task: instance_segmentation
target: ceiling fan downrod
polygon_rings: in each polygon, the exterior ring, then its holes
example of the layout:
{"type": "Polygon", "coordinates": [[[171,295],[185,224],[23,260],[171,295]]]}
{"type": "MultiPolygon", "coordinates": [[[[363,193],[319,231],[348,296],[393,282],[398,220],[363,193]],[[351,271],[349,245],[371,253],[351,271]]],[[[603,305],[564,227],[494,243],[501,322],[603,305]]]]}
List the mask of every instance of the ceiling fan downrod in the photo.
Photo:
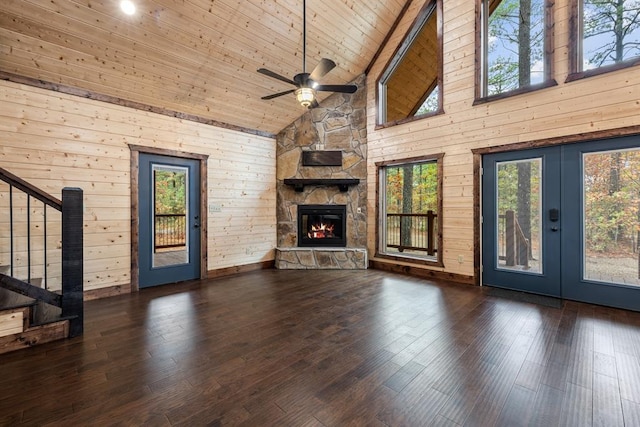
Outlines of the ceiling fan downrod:
{"type": "Polygon", "coordinates": [[[316,91],[330,92],[353,93],[357,91],[357,86],[353,85],[326,85],[318,84],[318,81],[336,66],[335,62],[326,58],[322,58],[311,73],[306,73],[306,0],[303,0],[303,27],[302,72],[294,76],[293,79],[288,78],[265,68],[261,68],[257,70],[259,73],[295,86],[296,88],[270,95],[264,96],[260,99],[268,100],[289,94],[294,93],[298,101],[303,107],[310,108],[317,107],[316,91]]]}
{"type": "Polygon", "coordinates": [[[303,0],[303,55],[302,60],[303,58],[303,63],[302,72],[306,74],[306,0],[303,0]]]}

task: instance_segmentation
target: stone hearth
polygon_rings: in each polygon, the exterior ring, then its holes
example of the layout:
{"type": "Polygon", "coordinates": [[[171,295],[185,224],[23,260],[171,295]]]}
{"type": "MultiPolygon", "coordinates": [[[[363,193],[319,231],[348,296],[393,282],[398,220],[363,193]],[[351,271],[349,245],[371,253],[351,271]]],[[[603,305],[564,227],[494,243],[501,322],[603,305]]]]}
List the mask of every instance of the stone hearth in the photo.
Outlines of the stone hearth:
{"type": "Polygon", "coordinates": [[[276,267],[280,269],[366,269],[368,262],[366,249],[362,248],[276,248],[276,267]]]}
{"type": "Polygon", "coordinates": [[[277,233],[276,268],[285,269],[366,269],[368,261],[366,247],[367,230],[366,217],[367,202],[366,197],[367,181],[366,148],[366,102],[365,79],[364,75],[353,81],[359,88],[353,95],[336,93],[321,102],[319,107],[309,110],[301,117],[277,135],[277,233]],[[297,205],[346,205],[346,248],[319,247],[298,247],[297,228],[297,205]],[[341,164],[335,161],[335,154],[312,157],[333,159],[330,165],[303,165],[303,152],[318,152],[323,150],[337,152],[342,158],[341,164]],[[292,180],[310,180],[313,184],[301,187],[289,185],[292,180]],[[351,184],[347,186],[332,185],[325,180],[349,180],[351,184]]]}

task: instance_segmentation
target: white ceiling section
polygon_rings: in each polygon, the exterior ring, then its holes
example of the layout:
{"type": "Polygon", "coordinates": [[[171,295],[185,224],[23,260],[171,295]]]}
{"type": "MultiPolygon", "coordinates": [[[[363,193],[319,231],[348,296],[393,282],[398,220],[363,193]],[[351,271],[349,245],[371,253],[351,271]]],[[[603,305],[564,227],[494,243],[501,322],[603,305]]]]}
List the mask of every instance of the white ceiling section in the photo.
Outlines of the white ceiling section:
{"type": "MultiPolygon", "coordinates": [[[[121,12],[118,0],[3,0],[0,10],[0,71],[14,75],[77,88],[93,93],[167,110],[183,113],[241,128],[275,134],[292,122],[304,112],[292,93],[266,102],[259,97],[293,88],[285,83],[257,73],[257,69],[263,67],[291,78],[302,70],[302,0],[134,0],[138,11],[130,17],[121,12]]],[[[324,57],[334,60],[338,66],[320,81],[324,84],[342,84],[350,82],[365,71],[405,5],[406,0],[307,0],[307,73],[324,57]]],[[[320,100],[330,94],[321,92],[320,100]]]]}

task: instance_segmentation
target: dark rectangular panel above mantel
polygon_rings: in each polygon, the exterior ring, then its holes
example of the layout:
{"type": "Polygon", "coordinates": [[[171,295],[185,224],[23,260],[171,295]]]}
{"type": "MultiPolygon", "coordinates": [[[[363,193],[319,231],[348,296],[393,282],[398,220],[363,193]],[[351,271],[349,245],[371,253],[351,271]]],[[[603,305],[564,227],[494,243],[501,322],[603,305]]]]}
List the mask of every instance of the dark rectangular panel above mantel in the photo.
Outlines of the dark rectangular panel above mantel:
{"type": "Polygon", "coordinates": [[[342,151],[318,150],[320,151],[302,151],[302,166],[342,166],[342,151]]]}
{"type": "Polygon", "coordinates": [[[347,191],[349,186],[358,185],[361,180],[353,178],[351,179],[335,179],[331,178],[317,179],[301,179],[291,178],[289,179],[284,179],[284,184],[286,185],[293,186],[296,192],[302,192],[305,186],[319,186],[324,185],[326,186],[335,185],[339,187],[340,191],[345,192],[347,191]]]}

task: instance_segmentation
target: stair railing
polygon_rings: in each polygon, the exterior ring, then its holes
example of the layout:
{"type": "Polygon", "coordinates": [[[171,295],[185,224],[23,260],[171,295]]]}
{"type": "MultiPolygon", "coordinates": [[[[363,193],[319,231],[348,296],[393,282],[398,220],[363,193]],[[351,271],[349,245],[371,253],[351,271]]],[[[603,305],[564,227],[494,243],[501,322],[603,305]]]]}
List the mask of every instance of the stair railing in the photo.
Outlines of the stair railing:
{"type": "Polygon", "coordinates": [[[69,337],[77,336],[83,334],[83,189],[65,187],[62,191],[62,201],[56,198],[0,167],[0,179],[9,185],[8,197],[9,201],[9,241],[10,263],[8,275],[0,274],[0,280],[4,286],[14,291],[62,308],[62,318],[69,318],[69,337]],[[61,293],[53,292],[48,289],[47,228],[47,205],[61,213],[61,293]],[[14,189],[26,194],[26,240],[27,276],[25,281],[15,277],[14,254],[16,221],[14,217],[14,189]],[[32,256],[33,252],[31,231],[32,227],[31,210],[32,198],[43,203],[43,288],[31,284],[32,256]]]}

